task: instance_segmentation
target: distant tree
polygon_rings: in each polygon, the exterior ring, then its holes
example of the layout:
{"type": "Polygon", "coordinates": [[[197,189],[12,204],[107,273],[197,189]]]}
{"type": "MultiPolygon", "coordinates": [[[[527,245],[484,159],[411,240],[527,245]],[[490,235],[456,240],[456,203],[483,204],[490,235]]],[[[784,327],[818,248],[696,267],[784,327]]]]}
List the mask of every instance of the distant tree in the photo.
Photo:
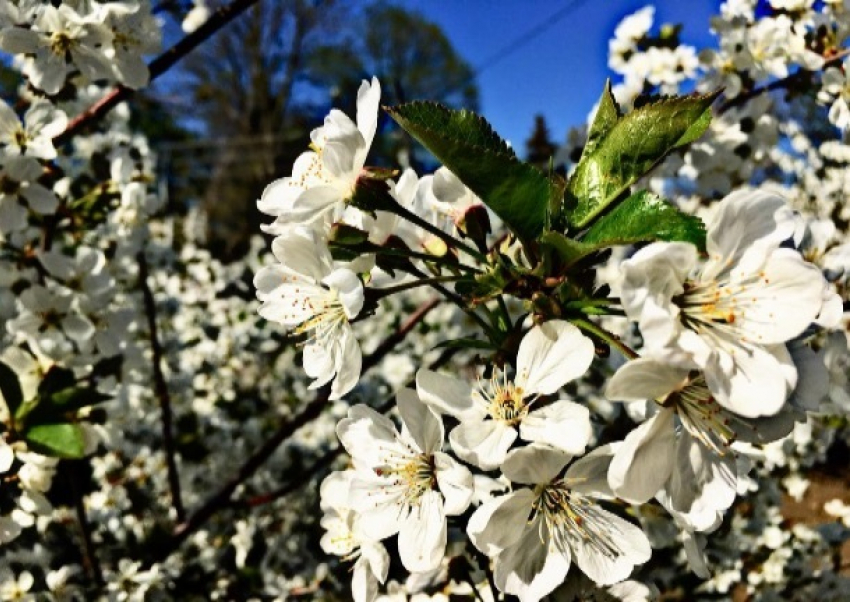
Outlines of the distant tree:
{"type": "Polygon", "coordinates": [[[537,114],[535,118],[534,128],[532,134],[526,142],[526,161],[545,171],[549,170],[550,162],[558,147],[551,140],[547,124],[543,115],[537,114]]]}
{"type": "MultiPolygon", "coordinates": [[[[296,157],[306,149],[307,134],[318,125],[332,105],[354,115],[359,82],[374,75],[381,79],[384,105],[425,97],[450,105],[477,108],[478,95],[472,69],[456,52],[441,29],[418,13],[385,4],[348,4],[346,0],[268,0],[258,4],[186,59],[179,85],[191,89],[192,101],[182,116],[204,135],[192,145],[175,145],[170,159],[175,166],[193,162],[198,173],[209,183],[200,199],[208,215],[208,240],[219,259],[238,258],[252,233],[271,218],[258,213],[255,202],[270,181],[288,174],[296,157]]],[[[373,146],[372,164],[396,164],[398,156],[412,156],[413,142],[397,128],[384,124],[373,146]]],[[[421,169],[425,153],[409,161],[421,169]]]]}
{"type": "MultiPolygon", "coordinates": [[[[354,109],[358,84],[361,79],[377,75],[382,85],[382,104],[391,105],[419,99],[427,99],[458,108],[478,109],[478,90],[473,69],[457,52],[441,28],[417,12],[380,2],[363,8],[356,26],[344,40],[327,45],[311,55],[310,76],[315,84],[329,90],[334,105],[350,112],[354,109]]],[[[414,158],[411,139],[399,129],[389,126],[373,148],[374,163],[411,163],[420,168],[418,161],[427,156],[420,146],[414,158]]]]}
{"type": "Polygon", "coordinates": [[[261,1],[188,57],[182,71],[182,83],[191,89],[192,101],[183,118],[200,125],[204,135],[201,143],[181,148],[183,162],[192,161],[209,182],[201,201],[209,217],[208,237],[213,250],[222,259],[239,257],[250,234],[259,231],[259,224],[270,219],[257,211],[255,202],[265,186],[281,173],[304,149],[306,132],[316,124],[320,110],[314,105],[296,103],[294,90],[297,81],[304,76],[308,57],[319,45],[336,36],[347,9],[341,0],[261,1]]]}

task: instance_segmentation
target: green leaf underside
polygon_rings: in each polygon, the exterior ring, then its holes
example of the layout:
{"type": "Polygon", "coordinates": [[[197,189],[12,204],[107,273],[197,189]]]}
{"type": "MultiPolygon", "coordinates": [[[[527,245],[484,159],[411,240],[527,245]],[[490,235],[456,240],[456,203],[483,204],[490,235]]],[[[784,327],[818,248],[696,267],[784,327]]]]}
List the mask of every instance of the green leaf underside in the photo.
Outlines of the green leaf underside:
{"type": "Polygon", "coordinates": [[[559,204],[563,191],[563,182],[551,180],[534,167],[519,160],[515,154],[482,118],[467,110],[452,110],[435,103],[425,102],[414,102],[386,109],[395,121],[421,143],[468,187],[523,240],[533,240],[546,228],[550,204],[554,199],[559,204]]]}
{"type": "Polygon", "coordinates": [[[23,400],[23,395],[18,376],[11,368],[4,363],[0,361],[0,393],[5,401],[10,413],[14,415],[15,411],[21,404],[23,400]]]}
{"type": "Polygon", "coordinates": [[[606,85],[606,89],[590,130],[588,143],[574,172],[567,185],[565,205],[572,210],[569,223],[578,228],[585,227],[639,178],[643,176],[670,152],[699,138],[708,128],[711,118],[710,106],[718,94],[667,98],[648,104],[620,117],[610,91],[610,86],[606,85]]]}
{"type": "Polygon", "coordinates": [[[699,217],[685,214],[657,195],[647,191],[639,191],[629,197],[610,212],[598,220],[586,233],[580,243],[592,248],[596,248],[653,241],[683,241],[692,243],[701,250],[705,250],[705,226],[699,217]]]}
{"type": "Polygon", "coordinates": [[[26,430],[25,438],[30,447],[36,452],[55,457],[72,459],[84,457],[85,452],[85,438],[82,430],[79,425],[67,423],[37,424],[26,430]]]}

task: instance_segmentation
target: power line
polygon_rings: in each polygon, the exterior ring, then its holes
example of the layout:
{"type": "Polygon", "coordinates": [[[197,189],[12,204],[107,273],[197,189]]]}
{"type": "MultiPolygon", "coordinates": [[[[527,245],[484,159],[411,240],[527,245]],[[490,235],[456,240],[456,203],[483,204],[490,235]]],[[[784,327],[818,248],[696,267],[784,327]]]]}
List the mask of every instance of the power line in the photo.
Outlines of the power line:
{"type": "Polygon", "coordinates": [[[476,66],[468,78],[463,81],[448,86],[439,92],[438,98],[460,89],[473,82],[483,72],[525,46],[562,20],[568,15],[585,4],[588,0],[567,0],[565,5],[546,18],[519,35],[476,66]]]}
{"type": "Polygon", "coordinates": [[[484,71],[512,54],[522,47],[526,45],[562,20],[572,12],[588,1],[586,0],[568,0],[566,4],[560,9],[525,32],[521,34],[479,64],[473,71],[473,77],[479,75],[484,71]]]}

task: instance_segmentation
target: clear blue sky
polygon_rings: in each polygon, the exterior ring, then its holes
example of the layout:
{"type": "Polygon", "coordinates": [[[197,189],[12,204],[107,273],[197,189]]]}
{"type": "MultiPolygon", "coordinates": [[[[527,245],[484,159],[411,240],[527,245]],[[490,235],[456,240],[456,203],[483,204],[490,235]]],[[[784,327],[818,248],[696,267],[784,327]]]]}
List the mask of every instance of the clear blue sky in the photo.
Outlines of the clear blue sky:
{"type": "Polygon", "coordinates": [[[520,154],[524,154],[524,143],[531,131],[535,113],[542,113],[546,118],[553,141],[562,142],[570,126],[583,122],[601,92],[604,81],[609,74],[607,66],[607,44],[620,18],[650,4],[656,6],[655,27],[665,23],[680,23],[684,25],[682,41],[701,47],[715,45],[715,38],[709,31],[709,17],[719,12],[720,0],[660,0],[655,2],[635,0],[397,0],[397,4],[421,12],[426,18],[439,24],[459,52],[475,69],[482,68],[478,80],[481,99],[481,113],[503,137],[512,142],[520,154]]]}

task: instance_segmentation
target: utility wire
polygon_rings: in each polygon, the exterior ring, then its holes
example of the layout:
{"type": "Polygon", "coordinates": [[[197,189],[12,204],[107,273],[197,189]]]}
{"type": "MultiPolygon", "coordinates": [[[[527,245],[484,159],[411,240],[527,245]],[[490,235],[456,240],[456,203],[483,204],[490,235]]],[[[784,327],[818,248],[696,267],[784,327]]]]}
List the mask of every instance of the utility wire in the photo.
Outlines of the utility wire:
{"type": "Polygon", "coordinates": [[[442,96],[462,88],[471,83],[482,73],[528,44],[561,21],[570,14],[585,4],[588,0],[568,0],[565,5],[506,44],[476,66],[468,78],[463,81],[447,86],[436,96],[442,96]]]}

